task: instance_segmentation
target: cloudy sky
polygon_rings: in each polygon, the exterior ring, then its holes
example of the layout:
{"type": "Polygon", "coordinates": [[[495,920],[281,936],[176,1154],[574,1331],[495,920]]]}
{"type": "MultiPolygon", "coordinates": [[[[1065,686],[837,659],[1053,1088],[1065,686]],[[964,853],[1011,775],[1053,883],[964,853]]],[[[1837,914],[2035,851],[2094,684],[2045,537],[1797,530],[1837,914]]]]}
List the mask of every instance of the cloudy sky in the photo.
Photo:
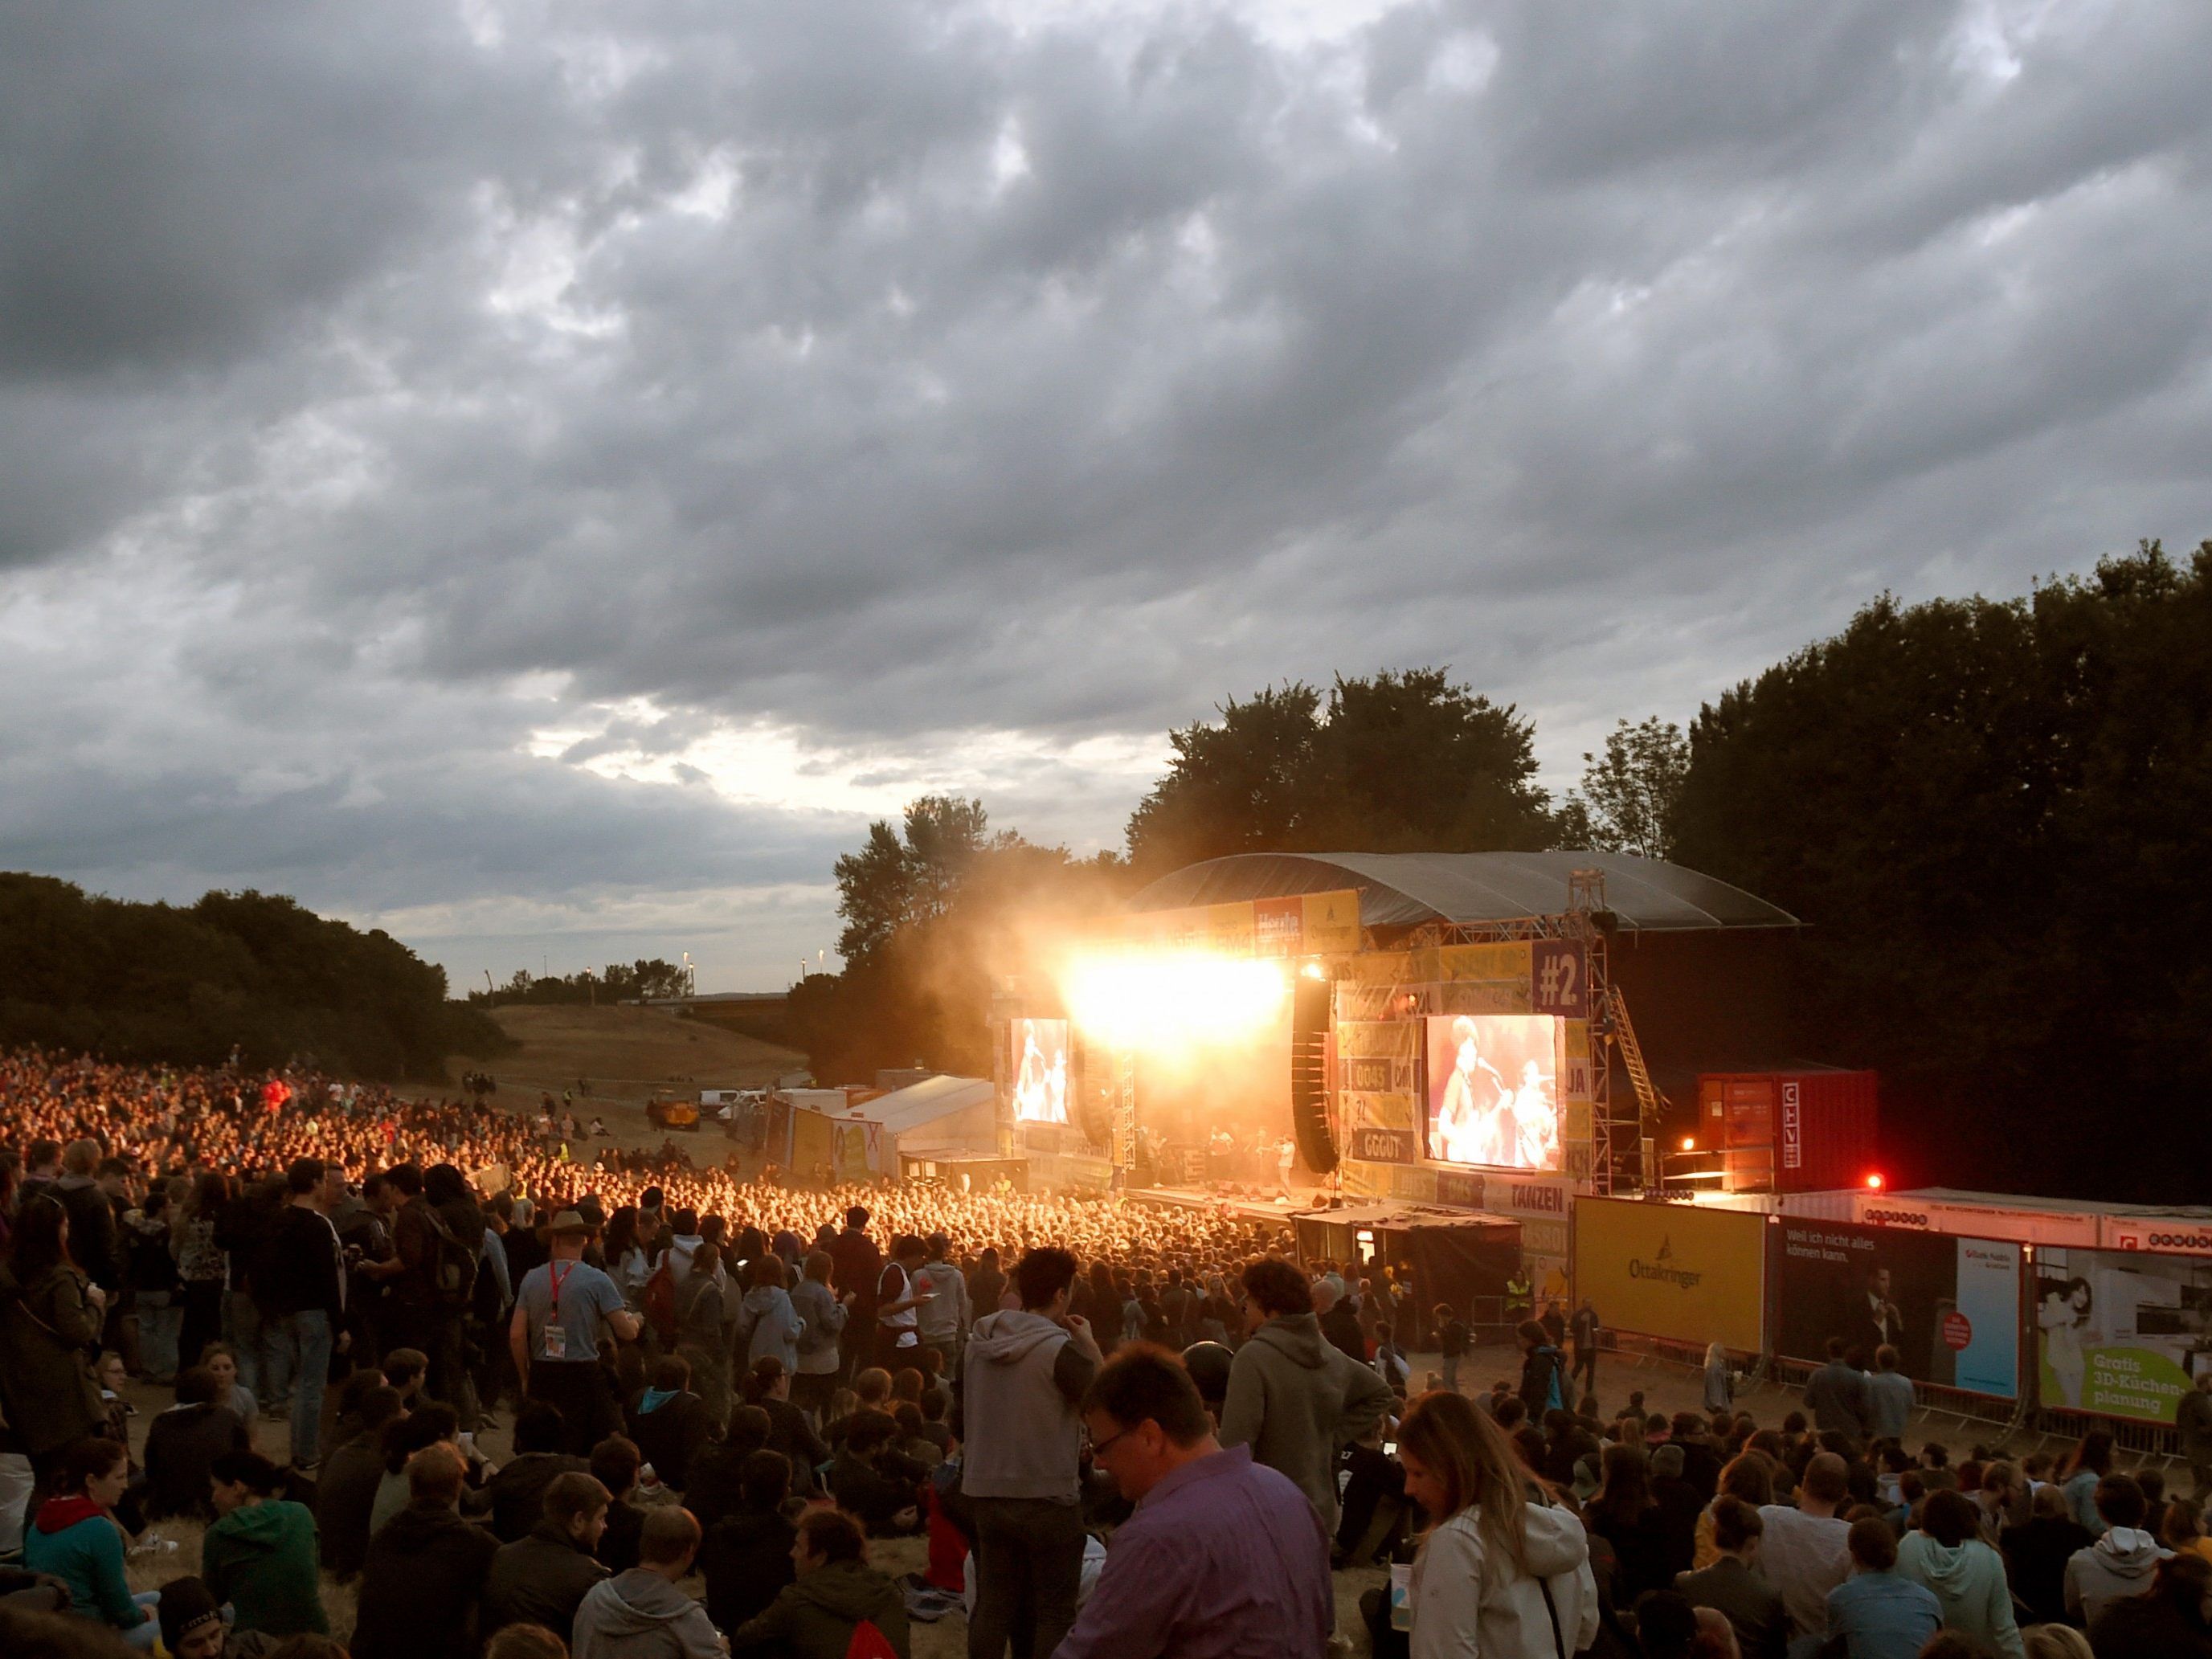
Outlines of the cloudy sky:
{"type": "Polygon", "coordinates": [[[690,949],[708,989],[772,987],[835,934],[829,864],[877,816],[927,790],[981,794],[997,822],[1086,849],[1112,843],[1164,753],[1164,732],[1270,680],[1436,662],[1531,713],[1555,785],[1617,715],[1670,717],[1843,620],[1871,593],[2008,592],[2153,534],[2185,546],[2212,533],[2212,9],[2197,0],[1879,3],[1050,0],[737,5],[676,0],[166,5],[23,0],[0,11],[0,861],[138,897],[255,884],[397,933],[465,980],[690,949]]]}

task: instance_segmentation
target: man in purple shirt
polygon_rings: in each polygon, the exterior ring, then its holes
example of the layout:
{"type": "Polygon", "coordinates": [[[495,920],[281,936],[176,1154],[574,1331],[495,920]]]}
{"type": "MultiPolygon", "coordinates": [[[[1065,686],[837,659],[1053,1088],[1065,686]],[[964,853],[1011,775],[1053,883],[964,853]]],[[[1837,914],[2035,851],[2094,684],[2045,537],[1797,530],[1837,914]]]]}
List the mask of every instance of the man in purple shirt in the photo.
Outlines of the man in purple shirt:
{"type": "Polygon", "coordinates": [[[1327,1539],[1313,1504],[1288,1477],[1253,1462],[1248,1447],[1223,1450],[1195,1385],[1177,1357],[1140,1344],[1122,1349],[1101,1369],[1085,1400],[1084,1414],[1096,1462],[1137,1505],[1133,1516],[1114,1534],[1102,1575],[1055,1659],[1322,1659],[1335,1619],[1327,1539]]]}

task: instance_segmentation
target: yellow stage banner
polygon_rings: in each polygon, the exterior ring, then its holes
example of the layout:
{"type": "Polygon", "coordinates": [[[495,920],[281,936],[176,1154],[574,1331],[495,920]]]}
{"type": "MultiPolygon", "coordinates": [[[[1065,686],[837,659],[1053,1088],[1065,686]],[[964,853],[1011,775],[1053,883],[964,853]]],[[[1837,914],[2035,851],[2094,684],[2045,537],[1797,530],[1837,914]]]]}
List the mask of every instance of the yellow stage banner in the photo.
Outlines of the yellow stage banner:
{"type": "Polygon", "coordinates": [[[1361,941],[1358,892],[1348,890],[1134,914],[1122,918],[1121,933],[1125,939],[1170,950],[1205,950],[1231,956],[1284,956],[1348,955],[1358,951],[1361,941]]]}
{"type": "Polygon", "coordinates": [[[1343,890],[1301,896],[1301,920],[1304,939],[1303,954],[1350,954],[1358,951],[1362,940],[1358,896],[1356,890],[1343,890]]]}
{"type": "Polygon", "coordinates": [[[1337,1052],[1340,1059],[1378,1058],[1411,1060],[1419,1053],[1423,1027],[1413,1020],[1354,1022],[1340,1024],[1337,1030],[1337,1052]]]}
{"type": "Polygon", "coordinates": [[[1342,966],[1340,979],[1354,983],[1382,987],[1410,983],[1411,952],[1395,951],[1358,954],[1342,966]]]}
{"type": "Polygon", "coordinates": [[[793,1138],[791,1164],[792,1171],[801,1179],[811,1178],[817,1169],[834,1169],[835,1127],[829,1119],[810,1109],[799,1108],[792,1113],[793,1138]]]}
{"type": "Polygon", "coordinates": [[[1717,1340],[1734,1351],[1753,1352],[1762,1351],[1765,1218],[1758,1214],[1669,1203],[1579,1198],[1575,1204],[1575,1294],[1590,1299],[1605,1326],[1698,1346],[1717,1340]]]}
{"type": "Polygon", "coordinates": [[[1354,1126],[1393,1130],[1417,1131],[1422,1127],[1419,1106],[1412,1095],[1391,1092],[1347,1092],[1342,1097],[1348,1121],[1354,1126]]]}

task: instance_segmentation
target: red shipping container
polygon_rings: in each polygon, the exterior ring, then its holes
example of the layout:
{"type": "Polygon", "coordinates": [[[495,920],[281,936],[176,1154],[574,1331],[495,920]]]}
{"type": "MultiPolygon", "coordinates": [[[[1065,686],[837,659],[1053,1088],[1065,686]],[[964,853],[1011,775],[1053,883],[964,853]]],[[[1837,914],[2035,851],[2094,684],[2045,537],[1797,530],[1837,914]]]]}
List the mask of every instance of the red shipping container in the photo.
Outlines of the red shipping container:
{"type": "Polygon", "coordinates": [[[1698,1084],[1700,1139],[1723,1150],[1724,1191],[1807,1192],[1860,1187],[1879,1169],[1877,1074],[1871,1071],[1806,1068],[1763,1073],[1700,1074],[1698,1084]]]}

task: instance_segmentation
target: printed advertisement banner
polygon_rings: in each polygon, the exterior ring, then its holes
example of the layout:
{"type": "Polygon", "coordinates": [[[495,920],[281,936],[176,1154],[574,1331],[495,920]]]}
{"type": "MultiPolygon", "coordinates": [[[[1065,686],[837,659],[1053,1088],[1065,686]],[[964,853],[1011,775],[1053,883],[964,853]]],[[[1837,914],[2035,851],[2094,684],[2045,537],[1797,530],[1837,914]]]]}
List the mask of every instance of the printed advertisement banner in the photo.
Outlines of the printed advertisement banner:
{"type": "Polygon", "coordinates": [[[1575,1295],[1590,1299],[1601,1322],[1610,1328],[1697,1345],[1719,1340],[1733,1350],[1756,1353],[1762,1348],[1766,1219],[1757,1213],[1705,1209],[1686,1205],[1578,1197],[1574,1205],[1575,1295]]]}
{"type": "Polygon", "coordinates": [[[1840,1336],[1871,1370],[1876,1348],[1886,1343],[1898,1349],[1902,1372],[1917,1381],[2003,1398],[2018,1395],[2021,1246],[2012,1242],[1955,1237],[1905,1230],[1785,1218],[1779,1226],[1778,1354],[1814,1363],[1825,1358],[1827,1340],[1840,1336]]]}
{"type": "Polygon", "coordinates": [[[1231,956],[1291,956],[1357,952],[1361,939],[1358,891],[1349,889],[1276,899],[1245,901],[1138,914],[1121,923],[1123,937],[1141,940],[1158,947],[1180,950],[1202,949],[1231,956]]]}
{"type": "Polygon", "coordinates": [[[2173,1424],[2179,1401],[2212,1361],[2212,1261],[2089,1249],[2039,1248],[2035,1257],[2033,1292],[2041,1404],[2156,1424],[2173,1424]]]}

